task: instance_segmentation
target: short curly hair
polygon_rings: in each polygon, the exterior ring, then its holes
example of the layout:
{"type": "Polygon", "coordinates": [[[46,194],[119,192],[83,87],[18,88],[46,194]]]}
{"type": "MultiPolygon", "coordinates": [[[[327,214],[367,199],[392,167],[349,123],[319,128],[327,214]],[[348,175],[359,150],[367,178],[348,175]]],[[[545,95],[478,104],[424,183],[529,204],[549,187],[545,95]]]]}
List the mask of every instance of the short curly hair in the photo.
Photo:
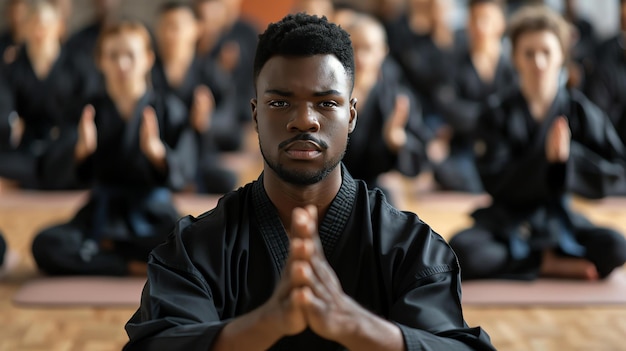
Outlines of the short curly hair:
{"type": "Polygon", "coordinates": [[[285,16],[282,20],[270,24],[264,33],[259,36],[254,62],[254,82],[255,84],[260,72],[268,60],[275,56],[288,56],[303,57],[330,54],[336,56],[343,66],[353,87],[355,65],[352,45],[349,34],[337,25],[328,21],[326,17],[298,13],[285,16]]]}

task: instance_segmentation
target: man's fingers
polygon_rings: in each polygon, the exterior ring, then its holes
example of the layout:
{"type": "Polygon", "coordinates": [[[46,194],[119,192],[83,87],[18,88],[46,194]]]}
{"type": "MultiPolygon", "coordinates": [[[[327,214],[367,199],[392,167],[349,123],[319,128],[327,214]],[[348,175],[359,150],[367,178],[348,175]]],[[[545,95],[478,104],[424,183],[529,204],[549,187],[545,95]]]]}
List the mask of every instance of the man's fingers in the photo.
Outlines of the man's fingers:
{"type": "Polygon", "coordinates": [[[312,238],[316,229],[316,220],[311,215],[309,211],[303,208],[295,208],[292,213],[292,224],[291,237],[312,238]]]}

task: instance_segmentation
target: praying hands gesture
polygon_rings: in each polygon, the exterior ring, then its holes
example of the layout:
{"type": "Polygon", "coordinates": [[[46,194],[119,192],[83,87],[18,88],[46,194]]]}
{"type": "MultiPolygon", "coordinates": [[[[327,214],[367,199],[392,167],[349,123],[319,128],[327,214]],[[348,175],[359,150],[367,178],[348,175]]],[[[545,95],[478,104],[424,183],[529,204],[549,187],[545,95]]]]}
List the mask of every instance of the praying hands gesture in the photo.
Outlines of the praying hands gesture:
{"type": "Polygon", "coordinates": [[[194,129],[197,132],[201,134],[205,132],[210,128],[212,116],[215,106],[215,99],[210,89],[204,85],[199,85],[194,91],[194,97],[191,109],[191,124],[194,129]]]}
{"type": "Polygon", "coordinates": [[[140,132],[140,148],[148,160],[158,169],[163,170],[166,166],[166,149],[164,144],[160,137],[159,126],[155,110],[149,106],[144,109],[142,122],[140,132]]]}
{"type": "Polygon", "coordinates": [[[273,294],[265,304],[253,311],[232,321],[222,331],[213,350],[241,349],[250,350],[266,350],[282,337],[298,334],[309,328],[320,337],[337,342],[350,350],[403,350],[404,346],[402,334],[397,326],[375,315],[362,307],[343,291],[339,279],[326,259],[317,230],[317,211],[314,206],[294,209],[290,234],[290,254],[285,265],[281,279],[273,294]]]}
{"type": "Polygon", "coordinates": [[[97,131],[94,119],[95,119],[95,109],[91,104],[84,107],[78,127],[78,138],[74,153],[76,161],[81,162],[96,151],[97,145],[97,131]]]}
{"type": "Polygon", "coordinates": [[[566,117],[560,116],[555,120],[548,133],[546,141],[546,158],[551,163],[565,163],[569,158],[570,151],[571,131],[566,117]]]}
{"type": "Polygon", "coordinates": [[[384,124],[383,131],[383,138],[387,146],[392,152],[396,153],[407,143],[407,136],[405,128],[409,118],[410,104],[409,98],[405,95],[400,94],[396,98],[395,105],[391,114],[384,124]]]}

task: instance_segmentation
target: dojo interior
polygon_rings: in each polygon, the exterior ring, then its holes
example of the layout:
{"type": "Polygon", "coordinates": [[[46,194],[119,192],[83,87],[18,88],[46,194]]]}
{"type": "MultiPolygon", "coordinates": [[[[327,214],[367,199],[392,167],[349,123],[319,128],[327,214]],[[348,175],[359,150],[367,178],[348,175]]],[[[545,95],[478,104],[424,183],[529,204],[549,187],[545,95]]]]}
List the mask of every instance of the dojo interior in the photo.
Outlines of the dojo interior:
{"type": "MultiPolygon", "coordinates": [[[[10,249],[4,264],[8,266],[0,278],[0,350],[47,351],[97,351],[120,350],[128,340],[123,327],[139,304],[141,278],[95,279],[90,291],[89,280],[67,282],[65,295],[62,283],[49,281],[37,269],[30,252],[33,236],[44,227],[70,219],[88,195],[88,190],[46,191],[21,189],[10,180],[0,179],[0,226],[10,249]],[[85,289],[93,296],[83,301],[83,292],[74,289],[85,289]],[[76,296],[76,301],[68,300],[68,296],[76,296]]],[[[471,282],[467,288],[469,301],[463,299],[463,311],[469,326],[481,326],[490,336],[494,346],[499,350],[510,351],[534,350],[543,351],[578,350],[610,351],[623,350],[626,331],[626,272],[621,267],[607,281],[591,282],[560,280],[542,280],[534,282],[499,282],[495,283],[471,282]]],[[[455,233],[472,224],[470,212],[490,202],[489,195],[433,190],[434,176],[427,172],[411,178],[392,171],[380,177],[399,209],[414,212],[447,240],[455,233]]],[[[610,227],[626,235],[626,197],[615,196],[594,200],[574,196],[573,207],[596,224],[610,227]]],[[[251,126],[244,131],[245,139],[240,151],[223,153],[219,161],[238,175],[237,187],[257,179],[263,166],[255,130],[251,126]]],[[[262,28],[268,23],[279,19],[293,7],[293,0],[243,0],[242,14],[262,28]]],[[[596,10],[587,13],[601,34],[607,37],[618,27],[617,5],[610,1],[578,0],[585,12],[596,5],[596,10]]],[[[215,206],[220,196],[180,192],[175,195],[174,202],[182,215],[199,215],[215,206]]],[[[123,2],[124,11],[149,23],[162,0],[135,0],[123,2]]],[[[70,29],[77,30],[90,19],[89,1],[75,0],[70,29]]],[[[376,1],[347,1],[368,8],[376,1]]],[[[461,12],[453,14],[456,19],[463,18],[463,0],[457,0],[461,12]]],[[[0,8],[4,8],[6,0],[0,0],[0,8]]]]}

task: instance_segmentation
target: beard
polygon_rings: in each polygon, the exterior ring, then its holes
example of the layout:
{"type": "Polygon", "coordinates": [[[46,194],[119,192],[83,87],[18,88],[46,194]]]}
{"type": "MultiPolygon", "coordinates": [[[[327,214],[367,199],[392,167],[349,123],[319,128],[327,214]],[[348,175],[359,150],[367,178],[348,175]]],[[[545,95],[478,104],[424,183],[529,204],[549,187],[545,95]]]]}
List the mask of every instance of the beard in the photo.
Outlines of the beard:
{"type": "Polygon", "coordinates": [[[282,180],[293,185],[304,186],[315,184],[325,179],[341,162],[346,152],[346,148],[344,148],[341,154],[334,158],[327,160],[320,169],[311,171],[294,169],[287,169],[284,165],[269,159],[263,151],[263,147],[259,139],[259,144],[261,153],[265,162],[279,177],[282,180]]]}

